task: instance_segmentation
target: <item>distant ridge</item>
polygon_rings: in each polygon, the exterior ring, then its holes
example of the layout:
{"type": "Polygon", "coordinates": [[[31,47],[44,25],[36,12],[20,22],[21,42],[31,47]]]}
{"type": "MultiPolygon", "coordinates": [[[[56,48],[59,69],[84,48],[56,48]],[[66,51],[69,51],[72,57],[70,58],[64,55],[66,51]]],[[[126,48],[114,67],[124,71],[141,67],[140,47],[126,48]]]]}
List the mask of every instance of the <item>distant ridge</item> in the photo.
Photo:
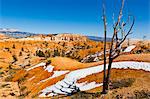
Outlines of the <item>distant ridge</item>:
{"type": "MultiPolygon", "coordinates": [[[[95,41],[104,41],[104,38],[103,37],[93,36],[87,36],[88,39],[95,41]]],[[[106,41],[109,41],[107,42],[111,41],[111,38],[107,38],[106,41]]]]}
{"type": "MultiPolygon", "coordinates": [[[[18,38],[24,38],[32,36],[39,35],[39,34],[28,32],[23,32],[18,30],[18,29],[4,28],[0,28],[0,33],[5,35],[9,37],[18,38]]],[[[93,36],[85,36],[89,39],[95,41],[104,41],[104,38],[103,37],[93,36]]],[[[107,38],[106,41],[111,41],[111,38],[107,38]]],[[[41,34],[44,35],[49,35],[47,34],[41,34]]],[[[54,35],[58,35],[56,34],[51,34],[54,35]]],[[[64,34],[63,32],[62,34],[64,34]]],[[[71,32],[70,34],[72,34],[71,32]]]]}
{"type": "Polygon", "coordinates": [[[6,28],[0,28],[0,33],[5,35],[9,37],[18,38],[25,38],[31,36],[36,35],[36,34],[28,32],[22,32],[16,29],[6,28]]]}

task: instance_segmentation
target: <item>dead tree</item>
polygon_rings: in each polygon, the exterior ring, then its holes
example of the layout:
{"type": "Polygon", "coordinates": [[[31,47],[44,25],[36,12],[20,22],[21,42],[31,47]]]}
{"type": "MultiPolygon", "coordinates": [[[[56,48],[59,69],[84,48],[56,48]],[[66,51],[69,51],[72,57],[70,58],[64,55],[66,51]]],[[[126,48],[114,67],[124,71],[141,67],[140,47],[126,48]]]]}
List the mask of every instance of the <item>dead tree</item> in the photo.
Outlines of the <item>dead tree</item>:
{"type": "Polygon", "coordinates": [[[104,27],[104,65],[103,78],[103,89],[102,93],[105,94],[106,92],[105,88],[106,90],[106,39],[107,29],[106,18],[105,9],[104,0],[103,2],[103,18],[102,16],[103,20],[104,25],[103,23],[104,27]]]}
{"type": "Polygon", "coordinates": [[[122,48],[121,47],[122,44],[126,39],[132,32],[131,32],[133,28],[135,20],[135,17],[131,15],[128,15],[127,21],[125,22],[123,22],[122,18],[123,14],[124,2],[124,0],[122,0],[121,5],[121,6],[118,17],[117,21],[113,24],[113,35],[111,39],[111,43],[109,51],[108,66],[108,70],[106,74],[106,40],[107,26],[106,21],[105,6],[103,1],[103,15],[104,31],[104,70],[103,85],[103,89],[102,93],[105,94],[107,93],[109,85],[110,80],[111,68],[113,60],[119,56],[121,52],[122,48]],[[125,27],[127,26],[130,28],[126,29],[129,31],[125,31],[125,27]],[[122,34],[124,34],[124,36],[120,38],[119,36],[122,34]],[[131,21],[131,25],[130,23],[131,21]]]}

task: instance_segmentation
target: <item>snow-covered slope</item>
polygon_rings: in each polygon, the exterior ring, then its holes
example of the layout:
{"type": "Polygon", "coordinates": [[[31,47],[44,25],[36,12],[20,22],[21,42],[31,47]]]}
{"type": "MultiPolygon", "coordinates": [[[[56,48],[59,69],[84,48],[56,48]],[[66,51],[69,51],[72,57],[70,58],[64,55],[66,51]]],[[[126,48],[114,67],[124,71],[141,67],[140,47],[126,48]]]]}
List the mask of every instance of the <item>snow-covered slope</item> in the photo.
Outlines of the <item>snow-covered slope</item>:
{"type": "Polygon", "coordinates": [[[41,66],[45,66],[47,64],[43,62],[40,63],[30,68],[26,69],[28,71],[41,66]]]}
{"type": "Polygon", "coordinates": [[[68,70],[64,71],[54,71],[54,74],[50,77],[46,79],[40,81],[39,83],[44,82],[50,79],[60,76],[69,72],[68,70]]]}
{"type": "MultiPolygon", "coordinates": [[[[66,94],[70,93],[75,89],[73,88],[77,87],[82,91],[93,89],[93,88],[98,87],[102,85],[102,83],[97,83],[93,82],[89,83],[86,82],[78,84],[77,82],[76,84],[76,81],[89,75],[96,73],[102,72],[103,70],[103,65],[99,65],[99,66],[92,67],[83,69],[81,69],[73,71],[66,75],[64,79],[58,82],[54,85],[50,86],[46,88],[41,91],[43,93],[38,96],[40,97],[53,96],[59,94],[66,94]]],[[[137,69],[137,70],[141,69],[146,71],[150,71],[150,63],[144,62],[125,61],[123,62],[115,62],[112,64],[112,68],[125,69],[129,68],[133,69],[137,69]]]]}
{"type": "Polygon", "coordinates": [[[50,65],[46,66],[46,63],[42,62],[30,68],[26,69],[28,71],[38,67],[43,66],[43,67],[45,70],[46,71],[47,69],[48,72],[52,72],[54,67],[55,66],[50,65]]]}
{"type": "Polygon", "coordinates": [[[137,46],[133,45],[130,45],[132,46],[128,46],[124,51],[125,52],[130,52],[137,46]]]}

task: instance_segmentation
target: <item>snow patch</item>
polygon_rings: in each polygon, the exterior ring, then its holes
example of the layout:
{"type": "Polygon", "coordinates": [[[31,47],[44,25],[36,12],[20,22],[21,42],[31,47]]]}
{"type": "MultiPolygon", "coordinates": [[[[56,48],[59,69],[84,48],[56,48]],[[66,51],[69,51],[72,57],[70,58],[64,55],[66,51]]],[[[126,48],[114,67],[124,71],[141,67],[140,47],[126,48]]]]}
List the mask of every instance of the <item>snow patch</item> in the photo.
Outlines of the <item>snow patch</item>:
{"type": "MultiPolygon", "coordinates": [[[[98,65],[100,66],[91,67],[77,70],[73,71],[66,75],[64,79],[51,86],[47,87],[41,91],[42,93],[42,94],[38,96],[41,97],[47,97],[46,93],[50,92],[52,93],[47,96],[50,96],[51,96],[59,94],[67,94],[73,90],[71,87],[75,86],[79,87],[80,90],[83,91],[92,89],[97,87],[102,86],[102,83],[96,84],[96,82],[86,83],[86,82],[79,84],[76,83],[76,81],[82,78],[84,78],[89,75],[91,75],[95,73],[98,73],[103,71],[103,65],[98,65]]],[[[112,64],[112,68],[121,69],[126,69],[128,68],[140,70],[141,69],[146,71],[150,71],[150,63],[144,62],[139,62],[129,61],[125,61],[123,62],[113,62],[112,64]]],[[[108,65],[109,64],[105,65],[108,66],[108,65]]]]}
{"type": "Polygon", "coordinates": [[[45,72],[47,69],[48,72],[52,72],[54,67],[55,66],[49,65],[48,66],[44,66],[45,72]]]}
{"type": "Polygon", "coordinates": [[[65,71],[54,71],[54,74],[50,77],[51,79],[56,77],[60,76],[69,72],[69,70],[65,71]]]}
{"type": "Polygon", "coordinates": [[[38,67],[43,66],[43,67],[45,70],[46,71],[47,69],[48,72],[52,72],[54,67],[55,66],[50,65],[46,66],[46,63],[42,62],[30,68],[26,69],[28,71],[38,67]]]}
{"type": "Polygon", "coordinates": [[[69,72],[70,71],[54,71],[54,74],[50,77],[46,79],[39,81],[41,82],[39,83],[44,82],[50,79],[60,76],[69,72]]]}
{"type": "Polygon", "coordinates": [[[43,62],[41,63],[40,63],[30,68],[26,69],[28,71],[41,66],[45,66],[47,64],[43,62]]]}
{"type": "Polygon", "coordinates": [[[124,51],[125,52],[130,52],[137,46],[133,45],[130,45],[132,46],[128,46],[124,51]]]}
{"type": "Polygon", "coordinates": [[[85,84],[81,86],[79,86],[79,89],[82,91],[84,91],[92,89],[103,85],[103,83],[98,84],[95,82],[92,82],[85,84]]]}

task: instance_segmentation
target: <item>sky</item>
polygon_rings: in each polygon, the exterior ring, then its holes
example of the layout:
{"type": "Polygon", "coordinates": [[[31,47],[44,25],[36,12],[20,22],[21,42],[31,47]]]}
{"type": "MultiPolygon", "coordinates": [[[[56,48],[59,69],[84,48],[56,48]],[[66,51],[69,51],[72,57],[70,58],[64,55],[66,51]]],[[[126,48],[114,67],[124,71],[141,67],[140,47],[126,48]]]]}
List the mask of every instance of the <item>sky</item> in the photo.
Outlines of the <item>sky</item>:
{"type": "MultiPolygon", "coordinates": [[[[99,36],[103,37],[103,31],[102,10],[102,0],[0,0],[0,28],[14,28],[18,29],[22,31],[38,33],[75,33],[84,35],[99,36]]],[[[146,35],[149,40],[150,38],[150,6],[150,0],[125,0],[125,5],[123,13],[124,20],[126,20],[128,14],[133,14],[136,18],[135,27],[134,25],[133,34],[129,37],[137,38],[141,38],[146,35]]],[[[113,14],[113,12],[115,17],[117,17],[119,11],[120,3],[121,5],[120,0],[106,0],[106,9],[108,32],[108,36],[110,37],[113,32],[112,31],[112,27],[113,23],[112,18],[113,14]]]]}

